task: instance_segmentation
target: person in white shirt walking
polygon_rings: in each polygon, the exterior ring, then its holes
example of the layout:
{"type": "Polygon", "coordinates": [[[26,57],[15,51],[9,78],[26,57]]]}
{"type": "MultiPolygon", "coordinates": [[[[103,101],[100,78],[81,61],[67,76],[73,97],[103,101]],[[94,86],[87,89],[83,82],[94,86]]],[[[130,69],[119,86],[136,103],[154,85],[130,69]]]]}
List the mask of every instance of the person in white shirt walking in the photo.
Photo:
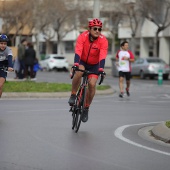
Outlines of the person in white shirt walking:
{"type": "Polygon", "coordinates": [[[119,84],[120,92],[119,97],[123,98],[124,92],[124,76],[126,79],[126,92],[127,96],[130,96],[129,88],[130,88],[131,71],[131,62],[134,62],[134,57],[133,53],[129,50],[128,51],[129,47],[129,46],[127,41],[123,41],[121,44],[121,49],[117,52],[116,57],[116,64],[118,68],[119,74],[119,84]]]}

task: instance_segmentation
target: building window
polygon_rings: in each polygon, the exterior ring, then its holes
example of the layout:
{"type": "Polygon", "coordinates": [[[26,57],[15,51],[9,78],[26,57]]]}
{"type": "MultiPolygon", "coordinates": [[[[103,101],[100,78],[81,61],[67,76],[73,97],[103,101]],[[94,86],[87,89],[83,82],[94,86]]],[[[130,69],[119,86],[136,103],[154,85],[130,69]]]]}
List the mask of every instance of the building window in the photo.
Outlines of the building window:
{"type": "Polygon", "coordinates": [[[74,51],[74,41],[66,41],[65,44],[65,52],[68,53],[73,53],[74,51]]]}
{"type": "Polygon", "coordinates": [[[57,54],[58,50],[57,52],[57,42],[53,42],[52,46],[53,44],[52,49],[53,47],[52,52],[53,54],[57,54]]]}
{"type": "Polygon", "coordinates": [[[46,52],[46,46],[45,42],[40,42],[39,48],[40,50],[40,54],[45,54],[46,52]]]}

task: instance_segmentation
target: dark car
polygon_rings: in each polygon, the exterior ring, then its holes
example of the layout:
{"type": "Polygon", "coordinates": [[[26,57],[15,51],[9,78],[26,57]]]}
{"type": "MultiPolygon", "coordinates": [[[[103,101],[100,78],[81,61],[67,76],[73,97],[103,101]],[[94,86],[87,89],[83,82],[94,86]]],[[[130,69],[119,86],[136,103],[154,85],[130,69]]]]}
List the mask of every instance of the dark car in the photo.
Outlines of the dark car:
{"type": "Polygon", "coordinates": [[[147,58],[140,58],[136,59],[134,63],[132,63],[132,70],[131,75],[134,76],[140,76],[141,79],[143,79],[147,77],[150,77],[148,78],[153,79],[158,76],[158,72],[161,71],[163,74],[163,79],[166,80],[169,78],[170,70],[170,66],[166,63],[165,62],[165,61],[157,57],[151,57],[147,58]]]}

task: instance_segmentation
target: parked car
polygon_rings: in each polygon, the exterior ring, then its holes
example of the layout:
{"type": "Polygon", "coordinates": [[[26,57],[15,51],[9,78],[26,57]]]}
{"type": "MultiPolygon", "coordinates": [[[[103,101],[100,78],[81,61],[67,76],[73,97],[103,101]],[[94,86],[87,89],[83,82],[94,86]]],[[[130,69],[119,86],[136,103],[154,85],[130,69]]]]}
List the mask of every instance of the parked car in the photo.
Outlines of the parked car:
{"type": "Polygon", "coordinates": [[[57,54],[47,54],[45,57],[45,59],[40,61],[40,64],[42,68],[48,70],[46,71],[57,70],[61,70],[68,71],[69,65],[67,60],[65,56],[57,54]]]}
{"type": "Polygon", "coordinates": [[[150,77],[148,78],[153,79],[158,76],[159,69],[160,70],[161,70],[163,74],[163,79],[167,80],[169,78],[170,70],[170,66],[161,59],[157,57],[150,57],[148,58],[140,58],[136,59],[134,63],[132,63],[132,70],[131,75],[134,76],[140,76],[141,79],[143,79],[147,77],[150,77]]]}

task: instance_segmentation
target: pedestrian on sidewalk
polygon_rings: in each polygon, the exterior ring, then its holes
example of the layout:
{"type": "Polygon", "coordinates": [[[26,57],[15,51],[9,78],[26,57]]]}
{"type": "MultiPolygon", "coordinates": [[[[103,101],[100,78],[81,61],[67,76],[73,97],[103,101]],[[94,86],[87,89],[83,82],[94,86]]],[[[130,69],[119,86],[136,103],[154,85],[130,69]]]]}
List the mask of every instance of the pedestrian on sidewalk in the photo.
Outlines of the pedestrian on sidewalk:
{"type": "Polygon", "coordinates": [[[27,40],[26,39],[22,39],[20,44],[18,46],[18,57],[20,68],[18,73],[19,79],[23,79],[24,77],[24,73],[25,65],[24,61],[25,57],[25,51],[27,47],[27,40]]]}
{"type": "Polygon", "coordinates": [[[28,47],[25,52],[25,61],[24,59],[25,65],[25,70],[24,74],[25,72],[25,77],[23,78],[28,79],[29,76],[31,80],[32,79],[34,78],[33,73],[34,61],[35,63],[36,57],[36,53],[33,47],[33,45],[30,41],[28,44],[28,47]]]}
{"type": "Polygon", "coordinates": [[[20,64],[18,58],[19,57],[15,57],[13,67],[15,72],[15,76],[14,79],[18,79],[19,78],[19,74],[20,64]]]}

